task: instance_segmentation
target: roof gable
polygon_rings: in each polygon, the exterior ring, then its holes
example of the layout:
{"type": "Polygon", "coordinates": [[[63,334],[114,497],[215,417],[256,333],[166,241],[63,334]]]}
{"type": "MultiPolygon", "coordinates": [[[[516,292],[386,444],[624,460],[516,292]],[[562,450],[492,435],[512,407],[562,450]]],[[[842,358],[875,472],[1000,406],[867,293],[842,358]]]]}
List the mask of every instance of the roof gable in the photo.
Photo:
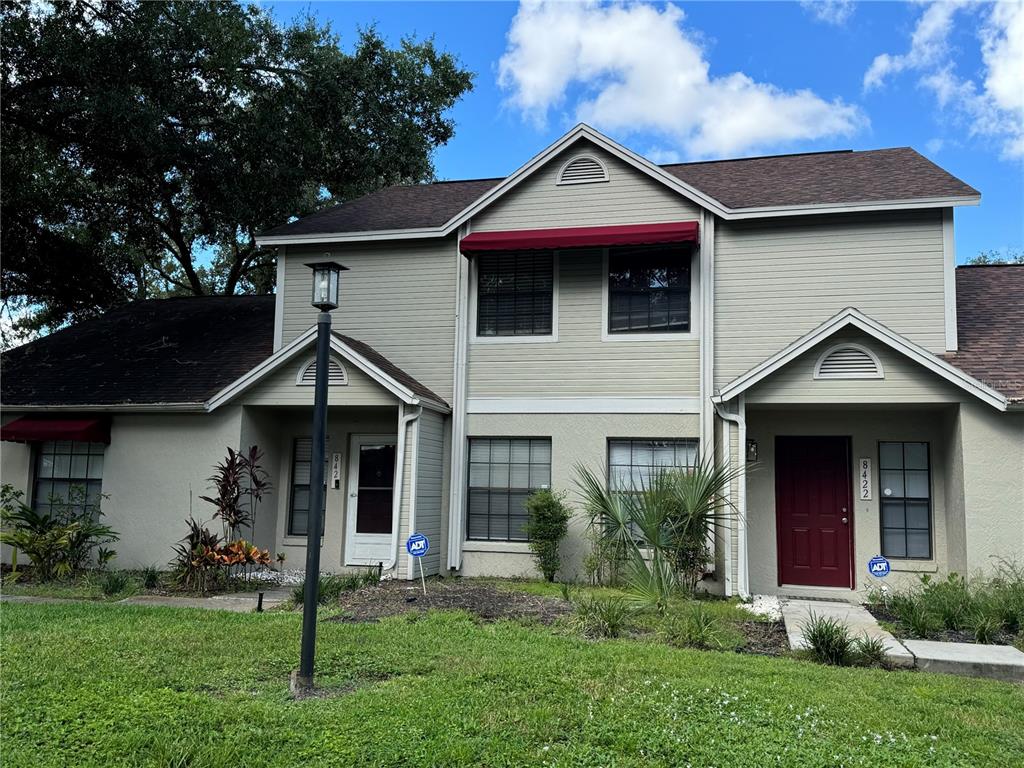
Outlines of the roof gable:
{"type": "Polygon", "coordinates": [[[828,320],[817,328],[723,387],[712,400],[721,403],[738,396],[803,355],[822,342],[845,329],[856,329],[873,338],[958,387],[1000,410],[1007,410],[1007,398],[995,390],[926,350],[851,307],[844,310],[828,320]]]}

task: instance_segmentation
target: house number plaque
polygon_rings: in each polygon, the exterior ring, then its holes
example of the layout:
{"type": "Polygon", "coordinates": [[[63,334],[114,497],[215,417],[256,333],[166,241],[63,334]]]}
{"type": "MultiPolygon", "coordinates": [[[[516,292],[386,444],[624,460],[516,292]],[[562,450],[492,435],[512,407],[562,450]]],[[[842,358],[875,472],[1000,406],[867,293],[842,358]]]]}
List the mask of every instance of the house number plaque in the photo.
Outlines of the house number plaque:
{"type": "Polygon", "coordinates": [[[858,461],[858,498],[863,501],[871,500],[872,496],[872,483],[871,458],[860,458],[858,461]]]}

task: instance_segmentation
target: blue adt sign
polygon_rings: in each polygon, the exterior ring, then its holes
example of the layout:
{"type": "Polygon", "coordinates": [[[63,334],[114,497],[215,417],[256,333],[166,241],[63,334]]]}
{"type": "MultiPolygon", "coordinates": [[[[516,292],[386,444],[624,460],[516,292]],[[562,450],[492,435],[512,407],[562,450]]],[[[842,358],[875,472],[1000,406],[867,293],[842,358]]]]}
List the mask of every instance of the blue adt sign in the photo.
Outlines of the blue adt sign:
{"type": "Polygon", "coordinates": [[[879,555],[870,559],[868,563],[868,569],[870,574],[877,578],[884,578],[890,573],[891,567],[889,561],[884,557],[879,555]]]}
{"type": "Polygon", "coordinates": [[[416,557],[422,557],[428,552],[429,546],[429,541],[427,537],[419,533],[413,533],[408,539],[406,543],[406,548],[409,555],[416,557]]]}

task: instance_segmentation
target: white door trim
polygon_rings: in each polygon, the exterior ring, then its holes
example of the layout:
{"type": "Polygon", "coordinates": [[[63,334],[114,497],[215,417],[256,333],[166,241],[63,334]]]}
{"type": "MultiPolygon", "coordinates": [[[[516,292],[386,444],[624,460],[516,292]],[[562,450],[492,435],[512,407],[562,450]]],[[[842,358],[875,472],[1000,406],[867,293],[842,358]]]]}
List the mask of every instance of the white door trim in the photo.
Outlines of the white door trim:
{"type": "MultiPolygon", "coordinates": [[[[351,434],[349,443],[348,478],[346,486],[345,511],[345,534],[344,561],[345,565],[375,565],[389,560],[393,533],[379,534],[356,534],[356,516],[358,497],[358,486],[360,447],[365,444],[380,443],[390,444],[396,446],[396,462],[402,460],[397,454],[397,434],[351,434]]],[[[394,488],[392,493],[397,493],[400,489],[394,488]]]]}

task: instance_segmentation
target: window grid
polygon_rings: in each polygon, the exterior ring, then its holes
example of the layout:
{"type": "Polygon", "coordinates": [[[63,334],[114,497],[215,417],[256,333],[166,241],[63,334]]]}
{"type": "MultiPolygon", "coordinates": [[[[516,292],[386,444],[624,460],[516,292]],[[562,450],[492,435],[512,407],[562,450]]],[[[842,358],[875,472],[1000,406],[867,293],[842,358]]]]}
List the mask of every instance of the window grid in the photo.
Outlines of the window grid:
{"type": "Polygon", "coordinates": [[[528,541],[525,529],[528,518],[525,501],[535,490],[550,487],[551,442],[549,438],[469,438],[468,518],[467,538],[474,540],[507,541],[528,541]]]}
{"type": "Polygon", "coordinates": [[[100,443],[65,441],[48,441],[39,444],[37,448],[32,503],[33,508],[40,512],[52,512],[55,507],[69,506],[77,515],[87,510],[93,513],[100,511],[101,492],[105,445],[100,443]]]}
{"type": "MultiPolygon", "coordinates": [[[[310,487],[312,448],[312,439],[307,437],[294,438],[291,474],[291,488],[288,519],[288,536],[306,536],[308,532],[308,522],[310,507],[310,487]]],[[[327,450],[325,451],[324,472],[325,492],[328,474],[327,450]]],[[[326,514],[321,518],[321,535],[323,535],[326,514]]]]}
{"type": "Polygon", "coordinates": [[[613,334],[644,333],[668,333],[689,332],[690,326],[691,279],[690,271],[691,254],[688,248],[672,247],[616,248],[609,251],[609,272],[608,277],[609,303],[608,332],[613,334]]]}
{"type": "Polygon", "coordinates": [[[609,486],[611,490],[626,491],[643,490],[657,472],[678,469],[692,470],[696,467],[698,458],[698,440],[694,438],[676,439],[640,439],[610,438],[608,444],[609,486]]]}
{"type": "Polygon", "coordinates": [[[930,448],[927,442],[879,442],[880,519],[882,538],[882,555],[896,559],[932,559],[930,448]]]}
{"type": "Polygon", "coordinates": [[[477,298],[477,336],[551,335],[553,325],[553,277],[554,261],[552,252],[482,254],[477,261],[478,283],[477,298]]]}

